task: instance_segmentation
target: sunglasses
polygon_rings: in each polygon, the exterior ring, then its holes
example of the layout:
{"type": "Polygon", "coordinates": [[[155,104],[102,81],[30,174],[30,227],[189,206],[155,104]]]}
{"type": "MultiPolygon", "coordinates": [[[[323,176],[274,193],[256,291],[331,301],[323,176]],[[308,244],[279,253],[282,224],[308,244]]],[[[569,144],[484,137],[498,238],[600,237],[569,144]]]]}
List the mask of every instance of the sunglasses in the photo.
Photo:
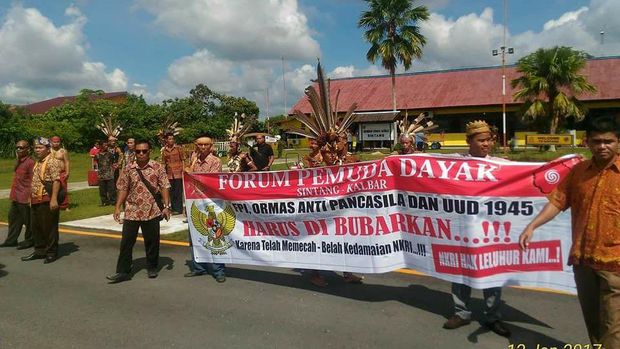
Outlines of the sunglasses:
{"type": "Polygon", "coordinates": [[[135,153],[138,154],[147,154],[150,150],[148,149],[146,150],[135,150],[135,153]]]}
{"type": "Polygon", "coordinates": [[[21,150],[28,149],[28,147],[26,146],[16,146],[16,150],[21,150]]]}

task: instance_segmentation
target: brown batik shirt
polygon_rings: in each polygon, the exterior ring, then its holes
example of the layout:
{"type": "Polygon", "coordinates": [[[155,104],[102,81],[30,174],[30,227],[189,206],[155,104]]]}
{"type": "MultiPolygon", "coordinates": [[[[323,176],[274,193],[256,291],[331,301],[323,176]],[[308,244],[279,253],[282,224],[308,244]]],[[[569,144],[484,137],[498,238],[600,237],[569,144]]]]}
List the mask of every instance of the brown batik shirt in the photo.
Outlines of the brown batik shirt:
{"type": "Polygon", "coordinates": [[[167,176],[161,164],[151,160],[142,168],[135,162],[123,168],[119,177],[116,188],[120,191],[127,191],[127,198],[125,202],[125,212],[124,219],[140,221],[145,221],[153,219],[163,214],[158,207],[153,196],[143,182],[137,170],[141,171],[145,179],[156,192],[160,192],[163,188],[169,188],[170,184],[167,176]]]}

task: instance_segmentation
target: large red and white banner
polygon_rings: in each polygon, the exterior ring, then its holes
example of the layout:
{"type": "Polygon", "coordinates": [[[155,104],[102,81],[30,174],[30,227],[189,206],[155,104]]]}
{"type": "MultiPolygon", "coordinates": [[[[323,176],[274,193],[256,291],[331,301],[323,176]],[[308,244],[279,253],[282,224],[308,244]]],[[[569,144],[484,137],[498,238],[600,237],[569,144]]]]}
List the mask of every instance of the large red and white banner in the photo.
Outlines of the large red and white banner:
{"type": "Polygon", "coordinates": [[[337,166],[288,171],[253,173],[185,173],[184,184],[191,237],[196,261],[372,273],[388,272],[400,268],[410,268],[449,281],[467,284],[475,288],[514,285],[533,286],[575,292],[572,270],[566,264],[570,245],[570,212],[565,212],[538,230],[528,250],[520,251],[518,244],[518,235],[547,202],[546,196],[581,158],[568,155],[549,163],[524,163],[442,155],[417,154],[406,156],[390,156],[381,160],[337,166]]]}

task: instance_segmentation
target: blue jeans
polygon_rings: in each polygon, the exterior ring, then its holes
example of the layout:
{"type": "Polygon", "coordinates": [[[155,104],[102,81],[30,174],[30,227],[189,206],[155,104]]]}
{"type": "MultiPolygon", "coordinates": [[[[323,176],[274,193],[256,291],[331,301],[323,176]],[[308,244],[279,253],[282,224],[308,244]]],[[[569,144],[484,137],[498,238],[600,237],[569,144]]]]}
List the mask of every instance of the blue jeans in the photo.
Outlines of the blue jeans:
{"type": "MultiPolygon", "coordinates": [[[[472,312],[469,308],[469,304],[471,299],[471,287],[463,284],[452,283],[452,295],[454,303],[454,313],[461,318],[467,320],[471,319],[472,312]]],[[[501,302],[501,294],[502,288],[500,287],[483,289],[484,305],[484,316],[483,320],[486,322],[493,322],[501,319],[501,315],[499,310],[501,302]]]]}
{"type": "Polygon", "coordinates": [[[225,264],[221,263],[216,263],[196,262],[194,253],[193,248],[191,244],[191,239],[190,241],[191,261],[189,265],[191,271],[201,273],[211,273],[215,277],[225,275],[225,264]]]}

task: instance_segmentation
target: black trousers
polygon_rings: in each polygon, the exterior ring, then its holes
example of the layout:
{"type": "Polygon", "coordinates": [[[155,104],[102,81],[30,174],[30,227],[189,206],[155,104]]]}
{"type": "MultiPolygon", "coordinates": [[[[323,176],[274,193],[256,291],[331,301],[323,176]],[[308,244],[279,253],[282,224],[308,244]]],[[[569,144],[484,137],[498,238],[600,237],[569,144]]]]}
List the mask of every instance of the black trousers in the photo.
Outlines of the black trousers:
{"type": "Polygon", "coordinates": [[[13,201],[12,200],[8,215],[9,227],[8,234],[5,242],[8,244],[13,244],[17,242],[23,226],[25,226],[24,244],[33,244],[33,239],[31,225],[30,208],[30,204],[24,204],[13,201]]]}
{"type": "Polygon", "coordinates": [[[183,208],[183,188],[182,179],[169,179],[171,186],[170,191],[172,211],[177,212],[182,212],[183,208]]]}
{"type": "Polygon", "coordinates": [[[148,269],[156,269],[158,266],[160,239],[160,220],[158,216],[156,218],[146,221],[125,220],[123,224],[121,244],[116,270],[117,273],[130,273],[132,265],[132,256],[133,248],[136,242],[139,228],[141,230],[144,241],[148,269]]]}
{"type": "Polygon", "coordinates": [[[116,189],[114,179],[105,180],[99,179],[99,192],[101,204],[115,204],[116,200],[116,189]]]}
{"type": "Polygon", "coordinates": [[[59,210],[50,211],[49,202],[38,203],[31,206],[31,223],[34,241],[35,250],[35,254],[40,255],[57,256],[58,251],[59,233],[58,229],[59,217],[59,210]]]}

